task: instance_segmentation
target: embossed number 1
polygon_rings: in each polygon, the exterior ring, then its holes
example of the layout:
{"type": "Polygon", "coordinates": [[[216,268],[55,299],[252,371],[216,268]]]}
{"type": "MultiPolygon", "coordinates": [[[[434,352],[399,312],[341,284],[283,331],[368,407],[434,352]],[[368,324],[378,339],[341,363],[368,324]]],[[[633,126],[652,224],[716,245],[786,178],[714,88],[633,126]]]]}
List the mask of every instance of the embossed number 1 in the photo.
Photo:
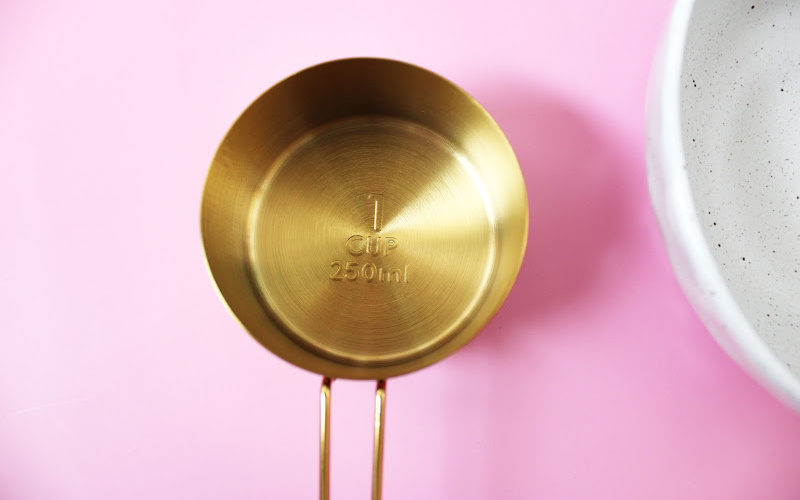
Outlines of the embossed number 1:
{"type": "Polygon", "coordinates": [[[368,196],[369,200],[374,200],[373,228],[376,231],[380,231],[382,226],[383,212],[383,194],[378,192],[371,192],[368,196]]]}

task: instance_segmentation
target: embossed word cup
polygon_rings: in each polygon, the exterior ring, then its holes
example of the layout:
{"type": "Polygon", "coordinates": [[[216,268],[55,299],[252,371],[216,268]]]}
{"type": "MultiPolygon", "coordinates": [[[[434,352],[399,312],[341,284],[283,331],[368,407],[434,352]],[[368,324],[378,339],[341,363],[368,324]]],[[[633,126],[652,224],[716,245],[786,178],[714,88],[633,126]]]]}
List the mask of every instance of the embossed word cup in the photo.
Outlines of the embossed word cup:
{"type": "Polygon", "coordinates": [[[514,153],[499,127],[476,101],[454,84],[427,70],[392,60],[359,58],[333,61],[303,70],[272,87],[247,108],[223,139],[210,168],[202,199],[201,228],[208,265],[222,297],[242,325],[266,348],[291,363],[324,376],[321,394],[321,456],[320,497],[328,498],[330,387],[332,378],[377,379],[373,498],[380,498],[385,379],[425,367],[456,351],[474,337],[500,307],[516,278],[524,252],[528,229],[528,206],[524,184],[514,153]]]}

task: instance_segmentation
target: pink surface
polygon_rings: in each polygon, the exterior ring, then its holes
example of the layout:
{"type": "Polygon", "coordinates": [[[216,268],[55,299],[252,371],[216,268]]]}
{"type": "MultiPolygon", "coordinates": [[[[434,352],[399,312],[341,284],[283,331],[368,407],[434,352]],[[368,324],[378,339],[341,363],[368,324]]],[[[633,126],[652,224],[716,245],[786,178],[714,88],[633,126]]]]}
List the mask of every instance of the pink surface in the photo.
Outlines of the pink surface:
{"type": "MultiPolygon", "coordinates": [[[[533,210],[531,239],[519,280],[501,313],[469,347],[431,368],[389,382],[385,499],[795,499],[800,497],[800,419],[765,392],[719,350],[685,300],[671,272],[647,198],[644,160],[643,103],[650,61],[668,13],[669,1],[328,2],[317,4],[249,2],[51,2],[8,0],[0,4],[0,284],[0,499],[213,499],[314,498],[317,491],[317,376],[292,367],[266,351],[242,331],[220,303],[205,270],[198,228],[199,201],[206,169],[220,139],[239,112],[264,89],[294,71],[328,59],[359,55],[390,56],[425,66],[457,82],[481,101],[505,130],[519,157],[533,210]]],[[[369,498],[372,383],[340,381],[334,384],[332,489],[334,499],[369,498]]]]}

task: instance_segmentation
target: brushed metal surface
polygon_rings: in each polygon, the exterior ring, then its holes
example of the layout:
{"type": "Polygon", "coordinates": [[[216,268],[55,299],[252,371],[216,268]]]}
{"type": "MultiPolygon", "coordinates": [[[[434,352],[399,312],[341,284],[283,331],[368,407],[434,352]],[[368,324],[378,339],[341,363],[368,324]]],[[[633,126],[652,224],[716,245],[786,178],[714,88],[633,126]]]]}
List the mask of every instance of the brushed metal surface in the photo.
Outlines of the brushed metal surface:
{"type": "Polygon", "coordinates": [[[499,128],[480,105],[455,85],[428,71],[405,63],[380,59],[347,59],[322,64],[293,75],[263,94],[241,115],[222,142],[211,166],[203,195],[200,221],[208,264],[221,295],[247,330],[270,351],[301,367],[331,377],[381,379],[418,369],[445,357],[469,341],[496,312],[513,284],[524,253],[528,227],[528,207],[524,185],[514,154],[499,128]]]}

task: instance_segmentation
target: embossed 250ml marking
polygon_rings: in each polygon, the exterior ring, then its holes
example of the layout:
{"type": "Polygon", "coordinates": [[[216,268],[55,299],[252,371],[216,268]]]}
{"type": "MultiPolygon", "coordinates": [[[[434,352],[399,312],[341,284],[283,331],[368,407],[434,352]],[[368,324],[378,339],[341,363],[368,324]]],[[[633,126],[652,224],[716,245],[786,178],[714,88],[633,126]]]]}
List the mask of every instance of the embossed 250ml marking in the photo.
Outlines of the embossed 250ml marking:
{"type": "Polygon", "coordinates": [[[373,262],[368,262],[361,265],[357,262],[351,261],[344,262],[336,260],[331,262],[332,274],[328,277],[332,280],[337,281],[345,280],[354,281],[361,279],[371,282],[404,283],[408,283],[408,263],[399,268],[390,268],[378,267],[373,262]]]}
{"type": "MultiPolygon", "coordinates": [[[[397,264],[379,266],[372,262],[361,263],[353,261],[347,261],[333,260],[330,264],[332,271],[328,279],[335,281],[355,281],[360,279],[368,282],[381,283],[408,283],[408,264],[396,265],[397,264]]],[[[396,249],[399,245],[398,239],[392,236],[366,235],[351,235],[345,242],[344,246],[347,253],[355,257],[364,257],[368,258],[381,257],[388,257],[391,251],[396,249]]],[[[370,192],[367,197],[374,202],[373,209],[373,222],[370,230],[377,233],[381,232],[383,219],[383,193],[370,192]]]]}

